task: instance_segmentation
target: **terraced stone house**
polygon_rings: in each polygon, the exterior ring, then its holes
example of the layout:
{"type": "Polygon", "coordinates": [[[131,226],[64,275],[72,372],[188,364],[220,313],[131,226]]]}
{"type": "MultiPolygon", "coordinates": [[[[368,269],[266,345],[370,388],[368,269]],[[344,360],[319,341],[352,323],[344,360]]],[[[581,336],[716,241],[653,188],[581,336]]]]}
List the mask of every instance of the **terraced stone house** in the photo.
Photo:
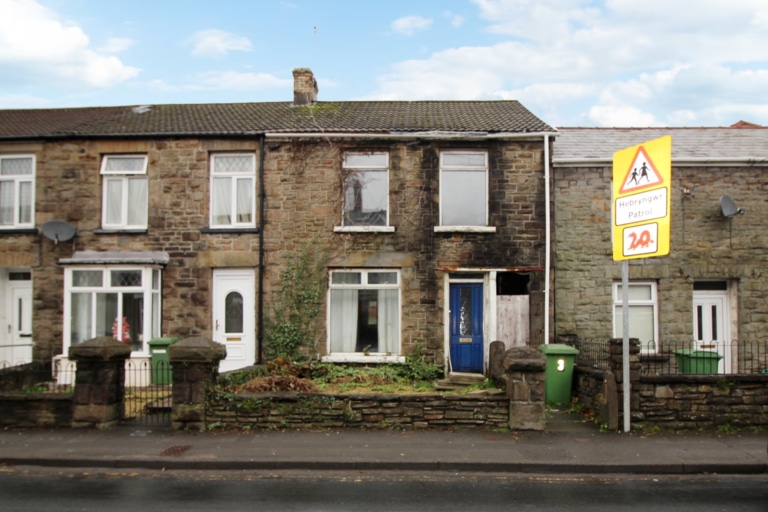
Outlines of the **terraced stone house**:
{"type": "Polygon", "coordinates": [[[281,272],[306,248],[325,257],[322,278],[327,284],[315,339],[306,340],[305,354],[328,361],[378,363],[402,362],[416,347],[453,371],[484,372],[489,343],[499,338],[509,345],[540,344],[547,335],[547,188],[549,153],[555,131],[516,101],[402,101],[320,102],[311,70],[295,69],[294,101],[267,103],[168,105],[0,111],[0,360],[15,362],[60,357],[72,346],[99,335],[111,336],[131,345],[135,359],[148,357],[148,341],[159,336],[204,336],[226,345],[227,356],[219,369],[232,370],[264,360],[264,325],[281,285],[281,272]]]}
{"type": "Polygon", "coordinates": [[[739,122],[730,128],[559,128],[553,155],[553,273],[555,334],[603,339],[622,336],[621,262],[612,261],[611,187],[613,153],[667,135],[672,135],[671,243],[669,256],[629,260],[629,336],[640,339],[642,360],[669,360],[674,349],[718,352],[718,373],[758,373],[767,371],[765,333],[768,329],[765,298],[768,294],[768,253],[766,249],[765,227],[767,215],[768,129],[739,122]]]}

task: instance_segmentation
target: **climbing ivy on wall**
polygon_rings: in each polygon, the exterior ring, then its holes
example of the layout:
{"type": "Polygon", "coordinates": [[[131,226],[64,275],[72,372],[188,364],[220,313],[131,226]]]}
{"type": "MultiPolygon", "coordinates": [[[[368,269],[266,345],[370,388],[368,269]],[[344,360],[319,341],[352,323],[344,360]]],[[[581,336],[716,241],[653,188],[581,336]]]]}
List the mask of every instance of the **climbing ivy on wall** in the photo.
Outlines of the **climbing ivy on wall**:
{"type": "Polygon", "coordinates": [[[265,319],[265,354],[272,359],[279,358],[300,359],[302,347],[306,349],[312,346],[317,335],[314,322],[321,310],[327,283],[325,267],[326,251],[319,247],[319,242],[312,240],[305,243],[298,253],[288,258],[284,268],[280,275],[280,287],[272,302],[269,313],[265,319]]]}

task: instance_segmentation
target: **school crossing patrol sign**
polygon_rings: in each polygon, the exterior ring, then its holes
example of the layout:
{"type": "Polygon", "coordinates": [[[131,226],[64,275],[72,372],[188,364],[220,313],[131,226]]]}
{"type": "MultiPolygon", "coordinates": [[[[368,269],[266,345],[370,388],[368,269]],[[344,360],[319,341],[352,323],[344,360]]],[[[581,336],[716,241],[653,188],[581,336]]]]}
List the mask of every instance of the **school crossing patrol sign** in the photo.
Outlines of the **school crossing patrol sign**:
{"type": "Polygon", "coordinates": [[[615,152],[613,160],[612,216],[613,224],[613,257],[614,261],[669,255],[670,247],[671,180],[671,136],[665,136],[660,138],[615,152]]]}

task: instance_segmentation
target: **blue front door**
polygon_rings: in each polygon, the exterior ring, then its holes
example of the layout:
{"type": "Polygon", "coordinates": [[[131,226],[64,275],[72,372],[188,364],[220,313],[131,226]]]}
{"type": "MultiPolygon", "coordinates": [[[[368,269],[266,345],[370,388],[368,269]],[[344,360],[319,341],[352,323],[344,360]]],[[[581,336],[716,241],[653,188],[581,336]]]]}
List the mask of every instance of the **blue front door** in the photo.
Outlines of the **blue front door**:
{"type": "Polygon", "coordinates": [[[450,347],[451,367],[454,372],[475,373],[483,373],[483,285],[479,283],[452,283],[450,287],[450,347]]]}

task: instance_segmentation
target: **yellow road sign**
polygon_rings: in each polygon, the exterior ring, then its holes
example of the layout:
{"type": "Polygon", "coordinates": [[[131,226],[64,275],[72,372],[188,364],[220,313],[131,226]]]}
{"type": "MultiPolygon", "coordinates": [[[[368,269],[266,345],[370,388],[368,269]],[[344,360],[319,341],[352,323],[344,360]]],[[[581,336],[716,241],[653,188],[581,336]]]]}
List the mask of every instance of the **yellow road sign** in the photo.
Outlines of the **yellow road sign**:
{"type": "Polygon", "coordinates": [[[613,162],[612,212],[613,236],[613,258],[616,261],[669,255],[670,245],[671,184],[671,136],[665,136],[660,138],[615,152],[613,162]]]}

